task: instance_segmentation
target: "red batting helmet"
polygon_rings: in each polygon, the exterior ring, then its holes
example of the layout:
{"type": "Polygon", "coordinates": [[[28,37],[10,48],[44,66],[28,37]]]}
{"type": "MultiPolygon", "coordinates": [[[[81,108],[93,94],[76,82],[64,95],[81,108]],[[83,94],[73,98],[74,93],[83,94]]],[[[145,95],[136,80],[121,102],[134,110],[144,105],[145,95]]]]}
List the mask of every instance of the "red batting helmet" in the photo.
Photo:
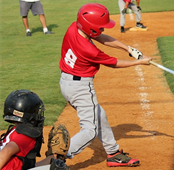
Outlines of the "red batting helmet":
{"type": "Polygon", "coordinates": [[[83,5],[79,10],[77,16],[77,27],[91,37],[94,37],[92,38],[99,36],[101,33],[100,28],[111,28],[115,26],[115,22],[109,18],[109,13],[108,9],[104,6],[100,4],[96,3],[90,3],[83,5]]]}

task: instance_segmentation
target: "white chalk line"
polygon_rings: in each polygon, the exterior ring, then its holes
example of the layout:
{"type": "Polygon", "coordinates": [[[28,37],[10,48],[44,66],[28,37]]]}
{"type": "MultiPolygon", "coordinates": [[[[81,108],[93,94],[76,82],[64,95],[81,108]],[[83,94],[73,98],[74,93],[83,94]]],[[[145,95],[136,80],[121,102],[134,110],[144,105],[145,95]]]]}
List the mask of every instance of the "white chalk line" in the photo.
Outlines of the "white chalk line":
{"type": "Polygon", "coordinates": [[[142,117],[144,117],[144,119],[143,119],[147,128],[148,130],[149,128],[152,129],[153,127],[152,123],[148,121],[150,117],[151,120],[153,117],[153,113],[155,113],[151,110],[150,105],[150,100],[148,100],[148,97],[149,95],[147,91],[148,88],[145,85],[144,78],[144,74],[140,66],[136,66],[135,69],[136,73],[137,73],[140,86],[139,87],[140,92],[138,94],[140,101],[140,105],[142,109],[143,112],[142,117]]]}

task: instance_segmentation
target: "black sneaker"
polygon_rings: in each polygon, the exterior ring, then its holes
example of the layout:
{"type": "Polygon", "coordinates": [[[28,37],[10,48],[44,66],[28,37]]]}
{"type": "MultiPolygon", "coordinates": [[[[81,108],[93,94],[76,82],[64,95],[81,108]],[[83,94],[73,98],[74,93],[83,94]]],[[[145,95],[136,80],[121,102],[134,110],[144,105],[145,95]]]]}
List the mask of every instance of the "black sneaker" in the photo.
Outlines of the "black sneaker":
{"type": "Polygon", "coordinates": [[[125,31],[123,26],[121,26],[121,33],[124,33],[125,31]]]}
{"type": "Polygon", "coordinates": [[[147,28],[141,23],[137,23],[136,26],[138,28],[147,28]]]}
{"type": "Polygon", "coordinates": [[[55,34],[53,32],[49,31],[48,31],[43,34],[55,34]]]}
{"type": "Polygon", "coordinates": [[[32,36],[30,31],[29,30],[26,34],[26,36],[32,36]]]}
{"type": "Polygon", "coordinates": [[[120,151],[119,151],[113,155],[108,155],[107,158],[107,166],[112,167],[127,166],[131,166],[129,167],[134,166],[138,166],[139,164],[139,160],[135,159],[133,159],[127,156],[129,154],[127,153],[123,153],[123,150],[122,150],[120,151]]]}

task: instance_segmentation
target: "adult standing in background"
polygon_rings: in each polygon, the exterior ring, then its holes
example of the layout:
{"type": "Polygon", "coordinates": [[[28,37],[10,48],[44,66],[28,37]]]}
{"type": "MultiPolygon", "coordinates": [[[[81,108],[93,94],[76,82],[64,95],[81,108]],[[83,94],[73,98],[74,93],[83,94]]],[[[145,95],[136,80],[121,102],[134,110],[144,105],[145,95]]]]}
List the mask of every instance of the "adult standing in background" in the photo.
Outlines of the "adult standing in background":
{"type": "Polygon", "coordinates": [[[46,23],[46,19],[44,14],[43,7],[40,1],[41,0],[20,0],[20,15],[22,16],[22,20],[26,30],[26,36],[31,36],[31,32],[29,28],[28,15],[29,10],[31,10],[33,15],[36,16],[34,15],[39,15],[39,18],[43,28],[43,33],[46,34],[53,34],[52,32],[48,30],[46,23]]]}
{"type": "Polygon", "coordinates": [[[124,25],[125,27],[125,20],[127,9],[128,8],[130,9],[135,13],[136,17],[136,27],[140,29],[147,29],[141,22],[140,24],[141,18],[141,13],[140,0],[136,0],[136,5],[133,3],[135,0],[118,0],[118,3],[120,11],[120,19],[121,33],[125,32],[124,25]]]}

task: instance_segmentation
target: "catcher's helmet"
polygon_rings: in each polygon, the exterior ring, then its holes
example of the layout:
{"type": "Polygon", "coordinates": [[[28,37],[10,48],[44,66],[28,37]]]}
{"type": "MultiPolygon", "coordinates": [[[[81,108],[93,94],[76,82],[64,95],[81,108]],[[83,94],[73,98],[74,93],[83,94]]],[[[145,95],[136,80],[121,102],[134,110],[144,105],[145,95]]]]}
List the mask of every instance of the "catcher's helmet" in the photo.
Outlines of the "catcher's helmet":
{"type": "Polygon", "coordinates": [[[44,105],[40,98],[39,99],[38,95],[28,90],[18,90],[10,93],[6,99],[4,105],[4,113],[3,117],[5,121],[12,123],[18,122],[23,123],[30,123],[34,125],[38,125],[38,123],[39,123],[43,124],[44,120],[44,105]]]}
{"type": "Polygon", "coordinates": [[[101,32],[100,28],[111,28],[115,26],[115,22],[109,18],[109,13],[108,9],[104,6],[100,4],[96,3],[90,3],[83,5],[79,10],[77,15],[77,19],[76,24],[77,22],[77,27],[91,37],[95,38],[101,34],[101,32]]]}

